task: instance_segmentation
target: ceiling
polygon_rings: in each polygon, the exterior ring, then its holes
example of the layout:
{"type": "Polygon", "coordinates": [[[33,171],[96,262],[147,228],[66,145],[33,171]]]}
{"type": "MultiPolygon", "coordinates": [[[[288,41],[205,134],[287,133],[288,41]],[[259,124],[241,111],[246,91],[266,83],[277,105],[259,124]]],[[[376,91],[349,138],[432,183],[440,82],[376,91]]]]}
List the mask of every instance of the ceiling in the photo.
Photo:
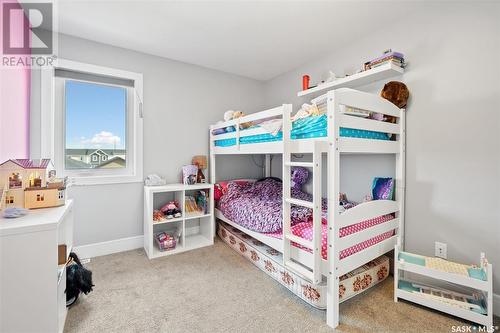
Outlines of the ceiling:
{"type": "Polygon", "coordinates": [[[370,1],[366,2],[312,1],[227,1],[223,2],[207,1],[196,2],[182,1],[58,1],[59,31],[66,34],[222,71],[260,80],[267,80],[298,67],[380,27],[386,22],[408,14],[414,5],[402,2],[370,1]]]}

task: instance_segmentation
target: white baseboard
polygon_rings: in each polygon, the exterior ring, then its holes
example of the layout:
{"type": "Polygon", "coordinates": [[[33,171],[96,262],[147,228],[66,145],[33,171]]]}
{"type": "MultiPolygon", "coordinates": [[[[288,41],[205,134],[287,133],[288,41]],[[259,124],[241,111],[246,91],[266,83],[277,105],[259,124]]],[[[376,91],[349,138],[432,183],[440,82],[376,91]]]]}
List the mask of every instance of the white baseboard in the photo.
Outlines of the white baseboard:
{"type": "Polygon", "coordinates": [[[493,294],[493,311],[494,315],[499,316],[500,318],[500,295],[498,294],[493,294]]]}
{"type": "Polygon", "coordinates": [[[73,247],[73,251],[82,259],[86,259],[106,255],[135,249],[142,248],[144,243],[142,235],[131,237],[118,239],[110,241],[103,242],[73,247]]]}

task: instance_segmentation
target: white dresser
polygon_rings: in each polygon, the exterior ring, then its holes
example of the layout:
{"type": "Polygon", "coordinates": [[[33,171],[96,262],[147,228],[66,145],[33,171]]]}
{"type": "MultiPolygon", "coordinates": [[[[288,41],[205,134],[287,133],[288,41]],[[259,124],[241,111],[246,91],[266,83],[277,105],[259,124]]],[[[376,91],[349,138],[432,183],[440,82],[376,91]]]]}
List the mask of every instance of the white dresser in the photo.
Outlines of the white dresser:
{"type": "Polygon", "coordinates": [[[65,206],[60,207],[32,210],[24,217],[13,219],[6,219],[0,216],[0,332],[5,333],[16,332],[63,332],[66,315],[66,273],[64,265],[58,266],[58,244],[66,244],[67,248],[66,258],[68,256],[73,244],[73,200],[68,200],[65,206]]]}

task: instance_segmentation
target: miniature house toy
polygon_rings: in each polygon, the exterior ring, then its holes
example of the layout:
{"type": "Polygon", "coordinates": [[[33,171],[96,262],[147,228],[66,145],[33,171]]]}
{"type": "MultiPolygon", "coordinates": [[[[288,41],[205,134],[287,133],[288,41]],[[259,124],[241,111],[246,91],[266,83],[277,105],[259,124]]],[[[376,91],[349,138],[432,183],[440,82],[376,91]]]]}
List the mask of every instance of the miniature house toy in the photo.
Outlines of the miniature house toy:
{"type": "Polygon", "coordinates": [[[31,160],[29,159],[11,159],[0,164],[0,210],[6,208],[12,207],[33,209],[60,206],[65,204],[66,179],[59,179],[55,177],[55,170],[50,159],[31,160]]]}

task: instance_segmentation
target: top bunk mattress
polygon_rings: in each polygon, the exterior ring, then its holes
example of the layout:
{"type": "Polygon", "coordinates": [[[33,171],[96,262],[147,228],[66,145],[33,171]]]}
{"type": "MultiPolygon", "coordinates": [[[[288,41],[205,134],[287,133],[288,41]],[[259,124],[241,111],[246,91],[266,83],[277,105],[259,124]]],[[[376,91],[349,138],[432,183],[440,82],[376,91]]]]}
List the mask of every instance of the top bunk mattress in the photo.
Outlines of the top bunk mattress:
{"type": "MultiPolygon", "coordinates": [[[[319,116],[314,116],[300,119],[292,123],[291,139],[307,139],[323,137],[327,137],[327,116],[324,114],[319,116]]],[[[390,137],[386,133],[366,130],[347,128],[340,127],[340,136],[345,137],[360,138],[378,140],[390,140],[390,137]]],[[[248,144],[268,142],[281,141],[283,136],[282,131],[280,131],[275,135],[268,133],[240,137],[240,144],[248,144]]],[[[236,138],[225,139],[215,140],[215,146],[226,147],[236,145],[236,138]]],[[[244,132],[245,130],[240,131],[244,132]]]]}

